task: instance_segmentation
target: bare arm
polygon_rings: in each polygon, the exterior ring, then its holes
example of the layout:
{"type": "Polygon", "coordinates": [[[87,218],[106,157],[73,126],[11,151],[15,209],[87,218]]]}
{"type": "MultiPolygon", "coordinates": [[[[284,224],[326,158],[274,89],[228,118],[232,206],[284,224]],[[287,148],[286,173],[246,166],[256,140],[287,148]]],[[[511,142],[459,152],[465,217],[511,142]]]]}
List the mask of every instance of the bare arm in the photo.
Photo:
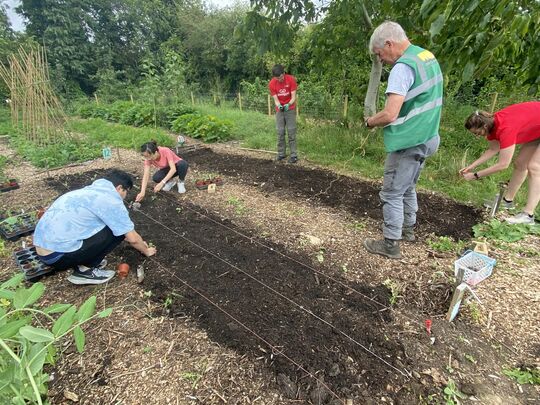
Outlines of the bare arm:
{"type": "Polygon", "coordinates": [[[515,145],[499,150],[499,158],[497,163],[487,168],[482,170],[477,173],[479,177],[484,177],[500,171],[505,169],[509,167],[515,150],[515,145]]]}
{"type": "Polygon", "coordinates": [[[295,90],[291,92],[291,99],[288,104],[291,105],[293,105],[295,103],[296,99],[296,90],[295,90]]]}
{"type": "Polygon", "coordinates": [[[274,95],[271,97],[273,97],[275,104],[275,106],[279,108],[280,104],[281,105],[277,96],[278,95],[274,95]]]}
{"type": "Polygon", "coordinates": [[[139,234],[134,230],[133,230],[125,234],[125,240],[134,248],[146,256],[151,256],[156,254],[156,247],[149,247],[139,234]]]}
{"type": "Polygon", "coordinates": [[[139,193],[136,197],[136,201],[139,202],[143,200],[145,195],[146,189],[148,182],[150,174],[150,166],[144,166],[143,178],[142,180],[141,189],[139,193]]]}
{"type": "MultiPolygon", "coordinates": [[[[460,170],[460,174],[470,173],[470,171],[484,163],[496,155],[499,151],[499,142],[494,140],[489,141],[489,148],[476,160],[472,163],[466,167],[460,170]]],[[[513,150],[512,153],[513,155],[513,150]]]]}
{"type": "Polygon", "coordinates": [[[378,113],[366,119],[366,122],[369,127],[382,127],[387,125],[391,123],[397,119],[405,98],[405,96],[400,95],[392,93],[391,92],[388,96],[386,104],[384,109],[378,113]]]}

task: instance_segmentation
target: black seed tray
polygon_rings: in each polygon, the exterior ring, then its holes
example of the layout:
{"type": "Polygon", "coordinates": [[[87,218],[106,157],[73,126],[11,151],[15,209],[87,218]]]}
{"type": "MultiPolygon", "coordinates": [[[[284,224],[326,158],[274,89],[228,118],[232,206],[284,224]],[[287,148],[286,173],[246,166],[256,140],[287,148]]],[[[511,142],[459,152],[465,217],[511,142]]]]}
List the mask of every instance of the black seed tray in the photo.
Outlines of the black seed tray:
{"type": "Polygon", "coordinates": [[[17,189],[20,187],[18,183],[15,179],[9,179],[9,181],[0,185],[0,192],[5,192],[17,189]]]}
{"type": "Polygon", "coordinates": [[[15,241],[20,238],[27,235],[32,234],[35,228],[37,221],[35,217],[29,214],[23,214],[18,216],[18,223],[12,225],[8,224],[4,221],[0,223],[0,233],[4,239],[11,241],[15,241]]]}
{"type": "Polygon", "coordinates": [[[21,249],[15,252],[13,255],[18,265],[24,274],[26,280],[32,282],[36,281],[45,275],[52,273],[55,269],[40,261],[36,253],[34,245],[32,247],[21,249]]]}

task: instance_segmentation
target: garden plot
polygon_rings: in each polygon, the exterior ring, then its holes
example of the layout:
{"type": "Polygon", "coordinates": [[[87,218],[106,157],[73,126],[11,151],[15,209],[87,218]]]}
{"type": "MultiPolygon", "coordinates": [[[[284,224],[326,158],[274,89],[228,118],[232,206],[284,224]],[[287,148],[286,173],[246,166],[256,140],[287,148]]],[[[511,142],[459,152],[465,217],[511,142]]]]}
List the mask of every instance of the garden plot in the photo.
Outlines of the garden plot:
{"type": "MultiPolygon", "coordinates": [[[[309,258],[258,237],[256,232],[239,228],[218,216],[210,215],[201,207],[179,202],[172,195],[161,194],[154,201],[146,200],[140,212],[132,212],[138,230],[159,247],[159,254],[144,263],[149,270],[144,285],[158,302],[166,302],[170,315],[181,317],[188,315],[206,330],[212,340],[247,356],[254,362],[264,362],[275,376],[277,385],[285,398],[297,398],[314,403],[329,403],[334,397],[355,399],[356,403],[366,403],[374,398],[387,397],[407,403],[415,403],[419,397],[425,398],[435,390],[419,372],[425,372],[438,384],[444,384],[444,378],[430,366],[446,364],[448,347],[443,335],[454,327],[440,325],[439,346],[431,347],[426,336],[409,330],[396,322],[383,302],[388,302],[389,290],[380,285],[350,282],[324,266],[311,267],[309,258]]],[[[466,328],[458,328],[468,342],[475,342],[474,358],[482,358],[483,363],[496,368],[498,354],[466,328]]],[[[73,189],[90,182],[90,176],[65,178],[57,184],[59,192],[65,192],[64,184],[73,189]]],[[[114,253],[133,264],[141,260],[139,255],[127,248],[114,253]]]]}

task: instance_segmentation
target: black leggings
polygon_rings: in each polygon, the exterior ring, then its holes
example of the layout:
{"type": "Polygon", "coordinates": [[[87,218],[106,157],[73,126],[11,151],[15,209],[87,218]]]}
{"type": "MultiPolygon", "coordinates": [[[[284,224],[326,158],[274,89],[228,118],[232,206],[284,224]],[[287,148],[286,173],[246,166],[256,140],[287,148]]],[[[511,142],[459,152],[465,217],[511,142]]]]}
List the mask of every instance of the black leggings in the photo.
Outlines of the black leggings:
{"type": "MultiPolygon", "coordinates": [[[[176,172],[171,179],[177,176],[183,182],[186,176],[188,169],[188,163],[182,159],[176,163],[176,172]]],[[[153,181],[157,183],[161,182],[166,176],[170,169],[168,166],[157,171],[153,176],[153,181]]]]}
{"type": "Polygon", "coordinates": [[[50,265],[57,270],[63,270],[74,267],[78,265],[83,265],[87,267],[94,267],[100,264],[104,257],[109,253],[125,239],[125,235],[114,236],[110,228],[106,226],[103,229],[91,237],[84,240],[82,246],[77,251],[66,253],[56,262],[50,265]]]}

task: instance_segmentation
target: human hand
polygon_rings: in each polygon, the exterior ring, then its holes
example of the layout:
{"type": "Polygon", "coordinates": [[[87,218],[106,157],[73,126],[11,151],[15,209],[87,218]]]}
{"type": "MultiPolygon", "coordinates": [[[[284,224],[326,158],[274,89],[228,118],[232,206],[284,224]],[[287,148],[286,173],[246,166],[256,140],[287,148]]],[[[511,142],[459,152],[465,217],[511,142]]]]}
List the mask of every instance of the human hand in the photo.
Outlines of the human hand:
{"type": "Polygon", "coordinates": [[[290,106],[289,103],[285,104],[283,107],[284,111],[288,111],[290,106]]]}
{"type": "Polygon", "coordinates": [[[138,193],[135,199],[135,202],[140,202],[144,199],[145,195],[145,192],[142,192],[138,193]]]}
{"type": "Polygon", "coordinates": [[[469,173],[472,168],[473,167],[468,166],[459,170],[459,174],[464,175],[465,173],[469,173]]]}
{"type": "Polygon", "coordinates": [[[159,183],[154,187],[153,191],[156,193],[160,192],[164,185],[164,184],[165,183],[161,182],[159,183]]]}
{"type": "Polygon", "coordinates": [[[475,180],[476,178],[477,177],[473,174],[475,173],[465,172],[463,173],[462,174],[464,179],[468,181],[475,180]]]}
{"type": "Polygon", "coordinates": [[[153,247],[147,247],[147,252],[146,250],[145,256],[149,257],[155,255],[157,253],[157,249],[156,248],[152,246],[153,247]]]}
{"type": "Polygon", "coordinates": [[[284,106],[280,104],[278,106],[279,111],[284,111],[284,106]]]}

